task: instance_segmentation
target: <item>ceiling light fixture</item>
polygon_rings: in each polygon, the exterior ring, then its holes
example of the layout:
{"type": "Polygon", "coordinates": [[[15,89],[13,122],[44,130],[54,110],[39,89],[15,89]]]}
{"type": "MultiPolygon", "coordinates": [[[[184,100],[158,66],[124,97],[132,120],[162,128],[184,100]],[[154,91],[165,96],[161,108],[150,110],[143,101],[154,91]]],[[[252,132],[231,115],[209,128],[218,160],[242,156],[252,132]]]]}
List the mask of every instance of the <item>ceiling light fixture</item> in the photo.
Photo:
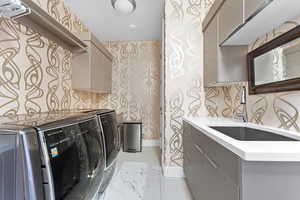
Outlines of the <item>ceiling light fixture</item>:
{"type": "Polygon", "coordinates": [[[131,24],[128,26],[132,29],[135,29],[137,26],[135,24],[131,24]]]}
{"type": "Polygon", "coordinates": [[[111,0],[113,8],[116,10],[125,14],[129,14],[133,12],[136,8],[136,1],[134,0],[111,0]]]}

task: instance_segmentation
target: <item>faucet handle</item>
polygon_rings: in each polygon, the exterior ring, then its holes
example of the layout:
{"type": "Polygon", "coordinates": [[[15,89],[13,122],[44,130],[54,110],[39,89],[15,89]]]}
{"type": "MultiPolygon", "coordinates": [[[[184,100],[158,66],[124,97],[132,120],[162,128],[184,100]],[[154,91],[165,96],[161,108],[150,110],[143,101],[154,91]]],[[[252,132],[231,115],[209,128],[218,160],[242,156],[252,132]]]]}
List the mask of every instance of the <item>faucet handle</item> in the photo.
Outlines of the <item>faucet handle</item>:
{"type": "Polygon", "coordinates": [[[246,117],[244,113],[235,113],[233,119],[240,120],[244,122],[246,122],[246,117]]]}

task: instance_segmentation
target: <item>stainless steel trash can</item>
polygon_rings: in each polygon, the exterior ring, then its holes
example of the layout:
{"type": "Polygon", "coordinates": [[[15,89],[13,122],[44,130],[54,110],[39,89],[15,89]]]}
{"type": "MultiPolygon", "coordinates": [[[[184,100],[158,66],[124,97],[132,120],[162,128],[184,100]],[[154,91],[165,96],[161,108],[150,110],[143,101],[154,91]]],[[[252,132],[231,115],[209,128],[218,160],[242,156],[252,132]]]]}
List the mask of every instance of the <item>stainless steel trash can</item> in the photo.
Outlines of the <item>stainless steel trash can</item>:
{"type": "Polygon", "coordinates": [[[142,138],[143,134],[142,133],[142,122],[124,122],[123,125],[123,151],[125,152],[129,152],[133,153],[142,152],[142,138]]]}

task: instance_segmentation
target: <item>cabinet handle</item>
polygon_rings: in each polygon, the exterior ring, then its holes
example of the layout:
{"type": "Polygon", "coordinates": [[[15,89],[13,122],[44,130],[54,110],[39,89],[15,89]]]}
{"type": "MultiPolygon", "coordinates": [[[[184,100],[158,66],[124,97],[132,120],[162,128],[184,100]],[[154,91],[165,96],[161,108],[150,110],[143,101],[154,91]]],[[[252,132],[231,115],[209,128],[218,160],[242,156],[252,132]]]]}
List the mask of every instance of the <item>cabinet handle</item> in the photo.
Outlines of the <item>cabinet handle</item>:
{"type": "Polygon", "coordinates": [[[204,154],[205,157],[209,162],[215,169],[218,169],[220,167],[206,154],[204,154]]]}
{"type": "Polygon", "coordinates": [[[204,151],[199,145],[196,144],[194,145],[197,150],[202,154],[205,154],[204,151]]]}
{"type": "Polygon", "coordinates": [[[218,164],[215,163],[204,151],[200,146],[196,144],[195,146],[196,150],[200,152],[200,153],[204,155],[204,156],[215,169],[218,169],[219,168],[218,164]]]}

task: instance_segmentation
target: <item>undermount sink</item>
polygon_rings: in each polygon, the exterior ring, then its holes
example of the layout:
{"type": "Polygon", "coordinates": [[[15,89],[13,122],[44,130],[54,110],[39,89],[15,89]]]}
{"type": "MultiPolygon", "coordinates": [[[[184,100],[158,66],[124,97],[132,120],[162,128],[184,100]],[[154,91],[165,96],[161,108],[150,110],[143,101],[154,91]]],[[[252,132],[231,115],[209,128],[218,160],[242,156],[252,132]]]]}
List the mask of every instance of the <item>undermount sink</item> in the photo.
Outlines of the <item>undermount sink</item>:
{"type": "Polygon", "coordinates": [[[249,128],[245,127],[235,127],[215,126],[211,126],[209,127],[224,134],[228,136],[237,140],[244,141],[299,141],[292,138],[287,137],[276,134],[269,132],[256,129],[249,128]]]}

